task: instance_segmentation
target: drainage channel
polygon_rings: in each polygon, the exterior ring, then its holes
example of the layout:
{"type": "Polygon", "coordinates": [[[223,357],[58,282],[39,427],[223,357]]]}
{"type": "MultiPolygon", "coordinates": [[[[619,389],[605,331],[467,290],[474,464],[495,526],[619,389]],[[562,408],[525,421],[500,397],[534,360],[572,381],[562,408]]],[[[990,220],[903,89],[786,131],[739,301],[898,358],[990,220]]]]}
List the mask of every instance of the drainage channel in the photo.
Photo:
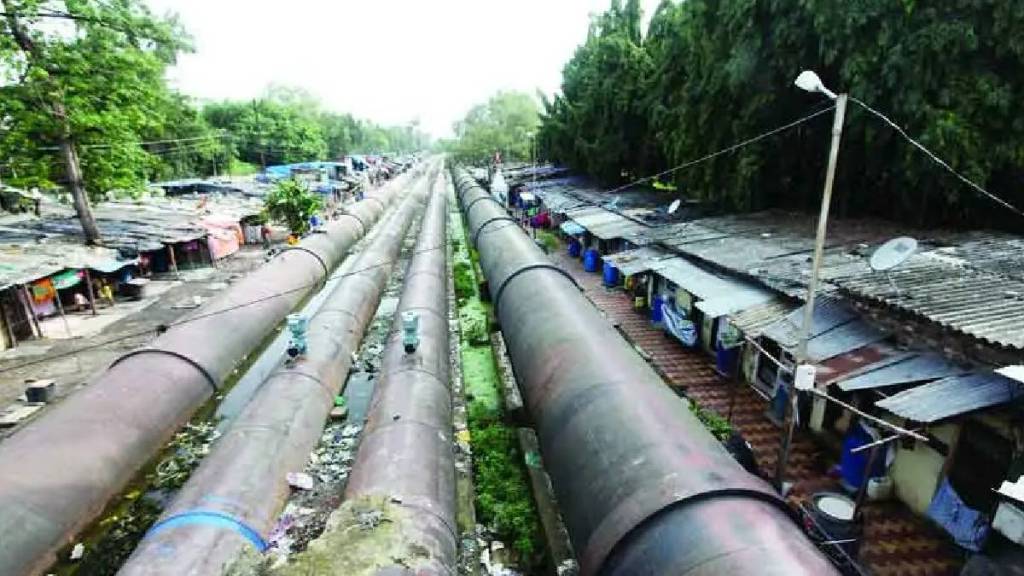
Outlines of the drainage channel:
{"type": "MultiPolygon", "coordinates": [[[[225,380],[222,393],[211,398],[129,484],[120,497],[116,497],[94,524],[82,532],[78,540],[59,552],[57,562],[46,573],[57,576],[114,576],[150,527],[159,517],[177,489],[183,485],[208,452],[211,445],[245,406],[267,376],[280,366],[289,340],[289,333],[282,321],[225,380]]],[[[322,289],[308,296],[295,308],[308,317],[315,313],[347,272],[351,270],[360,253],[382,230],[376,225],[370,232],[356,243],[322,289]]],[[[386,309],[386,297],[380,308],[386,309]]],[[[392,312],[397,301],[397,296],[391,306],[392,312]]],[[[403,244],[403,252],[408,244],[407,238],[403,244]]],[[[383,325],[386,336],[387,322],[383,325]]]]}
{"type": "Polygon", "coordinates": [[[361,434],[381,364],[381,358],[399,300],[407,266],[414,250],[422,213],[418,213],[403,241],[401,253],[394,267],[379,306],[365,335],[357,357],[347,378],[342,394],[336,401],[334,410],[302,474],[294,476],[293,490],[283,511],[267,539],[268,549],[263,557],[248,549],[230,569],[229,574],[260,574],[268,570],[284,566],[292,556],[306,550],[308,544],[323,533],[329,516],[341,503],[346,484],[359,444],[361,434]]]}
{"type": "Polygon", "coordinates": [[[458,321],[457,359],[459,379],[452,384],[456,392],[456,424],[460,549],[459,574],[484,575],[546,574],[555,572],[549,551],[545,545],[539,515],[526,465],[526,454],[520,445],[518,432],[506,401],[505,387],[492,339],[495,331],[490,305],[481,298],[481,283],[475,251],[470,248],[462,215],[453,194],[450,209],[451,274],[458,321]]]}

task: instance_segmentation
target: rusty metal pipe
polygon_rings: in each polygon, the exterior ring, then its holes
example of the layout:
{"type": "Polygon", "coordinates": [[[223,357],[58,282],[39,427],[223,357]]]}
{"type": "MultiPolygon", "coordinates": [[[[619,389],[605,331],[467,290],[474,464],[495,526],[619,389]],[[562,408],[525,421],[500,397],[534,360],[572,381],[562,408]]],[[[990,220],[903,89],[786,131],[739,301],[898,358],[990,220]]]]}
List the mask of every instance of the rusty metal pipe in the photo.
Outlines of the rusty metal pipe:
{"type": "Polygon", "coordinates": [[[107,502],[117,494],[183,423],[219,389],[226,378],[303,297],[319,285],[350,248],[383,213],[384,209],[414,176],[409,175],[384,188],[372,198],[354,204],[346,216],[326,224],[324,232],[307,236],[297,248],[285,251],[183,320],[175,323],[147,347],[124,356],[82,390],[74,394],[0,444],[0,575],[37,574],[53,563],[56,551],[73,540],[75,534],[101,513],[107,502]]]}
{"type": "Polygon", "coordinates": [[[540,439],[541,449],[566,525],[580,561],[582,576],[649,574],[667,575],[698,574],[836,574],[835,569],[793,522],[786,505],[765,482],[745,472],[585,297],[569,275],[555,266],[494,200],[462,170],[455,175],[460,202],[465,206],[470,235],[476,245],[517,378],[540,439]]]}
{"type": "Polygon", "coordinates": [[[122,576],[221,575],[245,547],[252,547],[260,553],[289,492],[286,474],[302,470],[323,429],[324,423],[342,386],[367,326],[373,317],[413,217],[420,209],[428,185],[422,179],[415,189],[381,225],[383,229],[358,256],[349,275],[342,278],[307,327],[308,352],[302,357],[279,368],[265,380],[256,394],[177,495],[119,572],[122,576]]]}
{"type": "MultiPolygon", "coordinates": [[[[388,548],[389,552],[374,573],[396,575],[430,574],[434,575],[455,574],[457,545],[455,511],[455,473],[452,443],[453,420],[449,374],[449,344],[446,241],[447,201],[446,179],[439,178],[422,223],[415,254],[407,269],[402,295],[384,354],[381,374],[375,389],[359,449],[346,489],[346,504],[382,500],[401,511],[390,515],[388,532],[400,535],[388,548]],[[418,315],[418,344],[412,353],[403,347],[402,315],[410,312],[418,315]]],[[[346,555],[347,549],[333,548],[332,555],[346,555]]]]}

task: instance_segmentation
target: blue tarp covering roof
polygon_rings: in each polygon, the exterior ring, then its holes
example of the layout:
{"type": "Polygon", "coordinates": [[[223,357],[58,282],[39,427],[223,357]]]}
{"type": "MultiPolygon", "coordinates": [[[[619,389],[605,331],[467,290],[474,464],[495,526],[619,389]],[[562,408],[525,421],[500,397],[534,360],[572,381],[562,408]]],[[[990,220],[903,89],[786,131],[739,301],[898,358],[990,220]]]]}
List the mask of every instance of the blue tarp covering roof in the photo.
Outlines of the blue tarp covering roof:
{"type": "Polygon", "coordinates": [[[560,229],[566,234],[575,236],[576,235],[582,234],[586,231],[582,226],[572,221],[567,221],[561,224],[560,229]]]}
{"type": "Polygon", "coordinates": [[[340,167],[347,167],[346,163],[321,161],[308,162],[269,166],[266,167],[265,171],[269,176],[276,177],[285,178],[289,177],[294,170],[317,170],[325,168],[340,167]]]}

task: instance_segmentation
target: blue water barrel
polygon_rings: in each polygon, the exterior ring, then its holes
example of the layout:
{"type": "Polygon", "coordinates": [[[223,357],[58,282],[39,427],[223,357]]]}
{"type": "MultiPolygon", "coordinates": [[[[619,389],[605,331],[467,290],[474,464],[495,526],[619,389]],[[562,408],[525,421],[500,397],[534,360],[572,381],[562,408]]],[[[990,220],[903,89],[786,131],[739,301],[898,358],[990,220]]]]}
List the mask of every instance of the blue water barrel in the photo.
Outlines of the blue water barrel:
{"type": "Polygon", "coordinates": [[[730,377],[735,375],[740,347],[726,348],[719,346],[716,352],[716,367],[719,373],[730,377]]]}
{"type": "Polygon", "coordinates": [[[656,324],[662,322],[663,316],[662,306],[664,302],[664,297],[657,293],[654,297],[651,307],[651,321],[656,324]]]}
{"type": "Polygon", "coordinates": [[[596,272],[600,263],[600,257],[596,248],[589,248],[584,254],[584,271],[593,273],[596,272]]]}
{"type": "Polygon", "coordinates": [[[603,282],[605,286],[615,286],[618,284],[619,274],[618,269],[612,264],[606,261],[603,265],[603,282]]]}
{"type": "MultiPolygon", "coordinates": [[[[845,489],[852,491],[856,490],[866,481],[867,471],[867,466],[870,455],[870,450],[863,450],[854,454],[852,450],[870,443],[875,439],[859,424],[849,431],[843,441],[840,460],[841,480],[845,489]]],[[[884,476],[885,464],[884,453],[876,457],[870,477],[884,476]]],[[[885,450],[883,445],[879,450],[885,450]]]]}
{"type": "Polygon", "coordinates": [[[570,257],[577,258],[580,256],[581,250],[581,246],[579,242],[573,239],[569,241],[568,246],[568,254],[570,257]]]}

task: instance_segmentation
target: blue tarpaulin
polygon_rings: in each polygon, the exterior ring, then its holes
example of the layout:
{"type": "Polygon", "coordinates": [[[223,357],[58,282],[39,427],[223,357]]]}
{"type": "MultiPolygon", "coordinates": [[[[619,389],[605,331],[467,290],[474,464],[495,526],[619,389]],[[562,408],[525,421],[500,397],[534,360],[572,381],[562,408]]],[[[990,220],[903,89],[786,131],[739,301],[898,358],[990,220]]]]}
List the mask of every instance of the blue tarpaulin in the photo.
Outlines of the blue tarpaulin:
{"type": "Polygon", "coordinates": [[[686,346],[691,347],[697,343],[698,336],[695,324],[678,311],[668,301],[662,304],[663,319],[665,330],[677,338],[686,346]]]}
{"type": "Polygon", "coordinates": [[[561,224],[560,229],[565,233],[572,236],[583,234],[585,230],[582,226],[572,221],[566,221],[561,224]]]}
{"type": "Polygon", "coordinates": [[[958,545],[968,550],[979,551],[989,532],[989,520],[983,513],[968,507],[954,490],[947,479],[943,481],[936,493],[927,511],[927,515],[944,528],[954,539],[958,545]]]}

